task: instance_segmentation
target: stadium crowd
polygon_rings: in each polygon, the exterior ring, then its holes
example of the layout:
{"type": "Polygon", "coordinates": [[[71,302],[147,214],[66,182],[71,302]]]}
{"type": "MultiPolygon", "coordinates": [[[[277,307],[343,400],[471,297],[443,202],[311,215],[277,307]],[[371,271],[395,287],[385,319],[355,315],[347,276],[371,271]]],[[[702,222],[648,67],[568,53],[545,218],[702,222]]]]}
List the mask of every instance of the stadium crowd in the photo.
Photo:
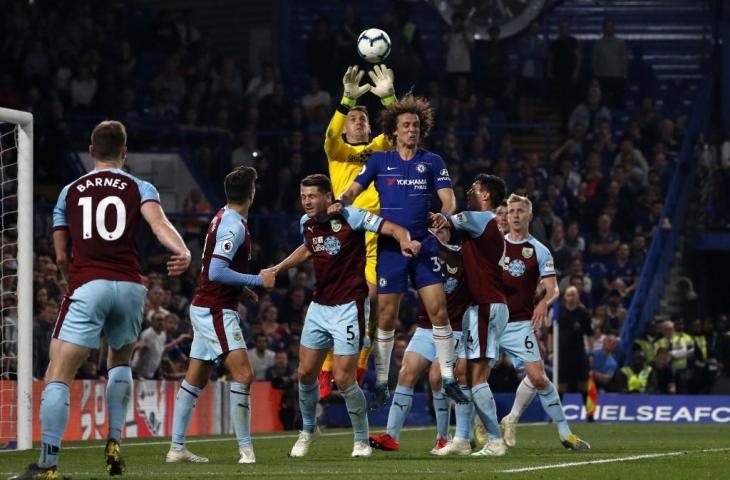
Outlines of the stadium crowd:
{"type": "MultiPolygon", "coordinates": [[[[562,293],[574,286],[578,295],[564,295],[558,312],[561,362],[586,364],[585,371],[561,367],[561,389],[581,389],[590,369],[603,390],[673,393],[709,393],[715,375],[730,375],[730,326],[726,314],[716,319],[678,318],[652,326],[637,343],[631,364],[620,370],[613,353],[655,228],[671,228],[660,216],[682,137],[683,119],[658,108],[653,72],[636,48],[631,59],[625,42],[613,34],[614,25],[607,21],[602,38],[589,47],[570,35],[570,24],[561,24],[559,36],[547,39],[536,22],[517,40],[501,40],[496,26],[486,42],[463,41],[464,20],[457,15],[443,42],[450,61],[440,77],[421,67],[418,34],[405,36],[409,20],[388,12],[382,21],[395,46],[388,64],[395,70],[397,91],[412,86],[435,106],[437,125],[427,147],[444,157],[460,202],[477,171],[497,174],[507,182],[509,191],[531,198],[535,207],[530,233],[552,250],[562,293]],[[515,132],[499,126],[508,121],[534,122],[540,105],[560,114],[560,143],[548,154],[519,147],[515,132]],[[654,367],[646,383],[630,381],[648,365],[654,367]],[[477,57],[488,68],[472,69],[477,57]]],[[[232,147],[223,162],[211,140],[190,141],[187,145],[212,184],[220,185],[220,174],[237,165],[256,166],[260,180],[254,213],[299,213],[298,181],[307,174],[327,171],[321,143],[339,94],[339,78],[347,61],[321,62],[334,37],[338,45],[354,51],[354,37],[360,30],[354,11],[344,8],[345,22],[318,21],[308,42],[311,68],[302,96],[294,96],[299,86],[284,84],[276,62],[263,62],[257,72],[248,72],[234,59],[218,55],[188,16],[149,12],[124,2],[61,1],[36,6],[11,1],[0,22],[0,54],[14,70],[0,74],[0,105],[30,110],[37,117],[36,183],[52,183],[62,169],[57,151],[85,150],[87,132],[73,127],[89,115],[116,118],[128,123],[132,150],[167,149],[175,137],[153,134],[138,125],[175,125],[183,132],[211,133],[232,139],[232,147]]],[[[297,355],[303,319],[312,294],[311,266],[278,278],[276,290],[261,292],[258,304],[240,303],[239,312],[256,380],[268,380],[287,392],[282,403],[295,408],[297,355]]],[[[180,380],[186,369],[191,333],[187,309],[197,282],[199,262],[180,278],[165,278],[163,256],[153,251],[145,257],[147,296],[144,326],[132,364],[136,377],[180,380]]],[[[34,378],[42,379],[48,360],[48,346],[66,284],[54,262],[49,231],[36,231],[34,274],[34,378]]],[[[188,197],[179,230],[199,252],[207,222],[200,217],[216,210],[195,190],[188,197]]],[[[391,373],[395,377],[410,333],[415,327],[417,302],[414,294],[401,311],[391,373]]],[[[514,371],[504,358],[493,375],[493,390],[513,391],[518,382],[514,371]]],[[[252,272],[281,260],[286,251],[255,244],[252,272]]],[[[78,378],[97,378],[105,374],[102,348],[82,367],[78,378]]],[[[3,294],[4,326],[12,318],[15,296],[3,294]]],[[[553,358],[547,330],[541,336],[547,363],[553,358]]],[[[376,128],[377,113],[371,109],[371,124],[376,128]]]]}

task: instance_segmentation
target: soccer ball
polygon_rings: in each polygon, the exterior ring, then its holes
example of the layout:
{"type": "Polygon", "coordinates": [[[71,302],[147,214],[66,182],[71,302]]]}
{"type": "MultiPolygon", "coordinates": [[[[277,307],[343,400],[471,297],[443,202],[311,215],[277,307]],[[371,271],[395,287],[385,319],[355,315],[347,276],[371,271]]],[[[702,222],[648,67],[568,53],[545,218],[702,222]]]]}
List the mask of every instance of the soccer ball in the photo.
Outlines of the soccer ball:
{"type": "Polygon", "coordinates": [[[391,42],[387,33],[380,29],[375,28],[371,28],[364,31],[359,35],[357,45],[358,54],[366,61],[372,63],[381,63],[387,58],[391,50],[391,42]]]}

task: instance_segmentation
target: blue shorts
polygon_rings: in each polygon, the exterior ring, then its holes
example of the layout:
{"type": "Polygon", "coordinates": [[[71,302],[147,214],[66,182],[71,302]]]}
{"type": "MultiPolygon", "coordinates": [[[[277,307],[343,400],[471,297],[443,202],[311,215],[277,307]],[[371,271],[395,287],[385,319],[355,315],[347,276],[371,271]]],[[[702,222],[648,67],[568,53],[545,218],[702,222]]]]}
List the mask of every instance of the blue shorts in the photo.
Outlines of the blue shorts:
{"type": "Polygon", "coordinates": [[[356,355],[360,350],[367,335],[367,319],[369,315],[369,300],[367,298],[338,305],[322,305],[312,301],[308,308],[300,340],[300,345],[313,350],[327,350],[334,347],[334,355],[356,355]]]}
{"type": "Polygon", "coordinates": [[[403,293],[407,291],[409,277],[416,290],[434,284],[443,283],[444,279],[441,273],[438,251],[438,244],[436,238],[428,234],[421,242],[421,248],[418,256],[414,258],[405,257],[401,253],[398,243],[389,237],[379,236],[377,250],[378,257],[376,266],[378,281],[378,293],[403,293]]]}
{"type": "Polygon", "coordinates": [[[508,323],[509,315],[507,305],[500,303],[473,305],[467,311],[462,322],[463,335],[466,339],[466,358],[470,360],[486,358],[496,361],[499,355],[499,341],[508,323]]]}
{"type": "Polygon", "coordinates": [[[535,362],[542,360],[538,343],[530,321],[519,321],[517,322],[510,322],[505,329],[499,344],[501,352],[507,354],[515,369],[524,368],[524,363],[535,362]]]}
{"type": "MultiPolygon", "coordinates": [[[[432,363],[436,357],[436,349],[433,337],[432,330],[418,327],[409,342],[405,352],[413,352],[421,356],[432,363]]],[[[462,336],[462,332],[458,331],[453,332],[455,343],[455,352],[458,358],[466,359],[463,342],[461,342],[462,336]]]]}
{"type": "Polygon", "coordinates": [[[64,297],[52,336],[63,341],[91,349],[98,349],[102,330],[105,334],[106,344],[117,350],[136,341],[142,327],[144,302],[147,290],[143,285],[133,282],[105,280],[90,281],[73,290],[69,296],[64,297]]]}
{"type": "Polygon", "coordinates": [[[223,355],[233,350],[240,349],[246,349],[246,344],[240,326],[240,319],[237,311],[225,309],[213,309],[191,305],[189,314],[193,330],[193,339],[190,352],[190,357],[203,361],[213,362],[218,360],[223,355]]]}

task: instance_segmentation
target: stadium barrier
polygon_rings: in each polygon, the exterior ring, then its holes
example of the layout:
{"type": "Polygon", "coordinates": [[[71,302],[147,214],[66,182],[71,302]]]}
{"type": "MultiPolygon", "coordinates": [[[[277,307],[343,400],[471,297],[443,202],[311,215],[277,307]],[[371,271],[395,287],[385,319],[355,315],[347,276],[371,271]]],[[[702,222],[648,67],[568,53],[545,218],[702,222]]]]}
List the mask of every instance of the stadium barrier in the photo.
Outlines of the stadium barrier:
{"type": "MultiPolygon", "coordinates": [[[[167,437],[171,436],[175,398],[179,384],[173,381],[135,380],[123,433],[124,438],[167,437]]],[[[108,430],[105,392],[107,380],[75,380],[71,385],[69,422],[64,437],[65,441],[105,439],[108,430]]],[[[210,435],[232,433],[232,426],[230,422],[229,393],[228,384],[224,382],[212,382],[203,391],[197,400],[188,431],[188,436],[210,435]]],[[[281,391],[273,388],[270,382],[256,382],[251,386],[252,432],[270,432],[284,429],[279,420],[279,411],[281,400],[281,391]]],[[[44,383],[40,381],[33,381],[33,419],[40,419],[40,401],[44,383]]],[[[33,441],[40,441],[41,427],[39,420],[33,423],[33,441]]],[[[0,432],[0,438],[10,438],[14,432],[0,432]]],[[[10,381],[0,381],[0,391],[4,390],[6,382],[10,381]]]]}
{"type": "MultiPolygon", "coordinates": [[[[650,395],[604,394],[600,394],[594,417],[596,421],[610,423],[622,422],[637,423],[685,423],[726,424],[730,423],[730,396],[650,395]]],[[[411,413],[406,421],[405,426],[427,426],[436,425],[431,410],[431,397],[425,393],[418,393],[414,395],[411,413]]],[[[330,427],[350,427],[350,421],[344,404],[335,400],[322,413],[319,422],[330,427]]],[[[567,420],[571,422],[585,422],[586,418],[584,402],[581,394],[568,393],[563,396],[563,406],[567,420]]],[[[536,397],[519,420],[526,423],[551,421],[536,397]]],[[[515,395],[511,393],[495,393],[494,397],[497,408],[498,419],[507,415],[511,409],[515,395]]],[[[371,430],[376,431],[387,423],[389,403],[381,409],[369,415],[371,430]]],[[[452,412],[452,423],[455,418],[452,412]]],[[[337,398],[335,393],[332,398],[337,398]]]]}

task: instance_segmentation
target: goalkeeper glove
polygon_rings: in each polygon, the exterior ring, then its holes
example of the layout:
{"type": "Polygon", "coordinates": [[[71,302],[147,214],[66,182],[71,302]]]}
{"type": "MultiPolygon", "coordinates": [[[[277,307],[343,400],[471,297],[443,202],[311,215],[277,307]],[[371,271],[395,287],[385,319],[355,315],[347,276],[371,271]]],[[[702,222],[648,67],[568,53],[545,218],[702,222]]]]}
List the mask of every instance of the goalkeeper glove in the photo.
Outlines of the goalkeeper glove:
{"type": "Polygon", "coordinates": [[[350,66],[343,77],[343,97],[341,103],[349,107],[351,107],[355,105],[358,98],[369,91],[372,88],[370,84],[359,85],[365,72],[359,70],[358,66],[350,66]]]}
{"type": "Polygon", "coordinates": [[[396,100],[394,88],[394,75],[393,71],[383,64],[374,66],[373,70],[368,72],[368,74],[374,85],[371,88],[371,92],[380,97],[382,103],[385,105],[392,103],[396,100]]]}

